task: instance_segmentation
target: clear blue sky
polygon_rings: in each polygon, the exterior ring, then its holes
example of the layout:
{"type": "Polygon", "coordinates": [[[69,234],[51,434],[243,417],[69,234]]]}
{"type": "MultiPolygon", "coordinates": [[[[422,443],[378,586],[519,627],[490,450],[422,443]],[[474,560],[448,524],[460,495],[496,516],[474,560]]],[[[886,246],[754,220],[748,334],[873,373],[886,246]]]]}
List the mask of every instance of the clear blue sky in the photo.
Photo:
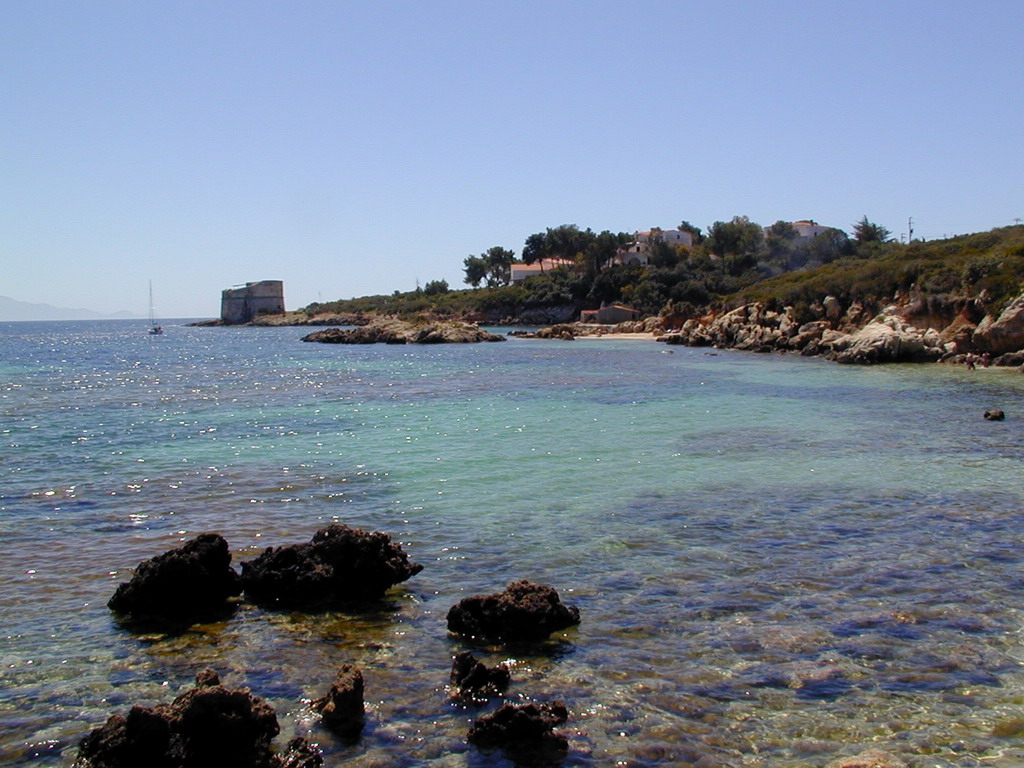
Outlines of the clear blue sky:
{"type": "Polygon", "coordinates": [[[762,224],[805,218],[847,230],[862,214],[900,234],[913,216],[916,236],[934,238],[1006,225],[1024,214],[1024,45],[1024,3],[1019,0],[783,0],[739,2],[518,0],[514,2],[283,0],[14,0],[0,4],[0,111],[0,296],[61,306],[146,312],[149,279],[163,317],[217,316],[221,289],[259,279],[283,279],[289,309],[314,301],[410,290],[436,278],[462,288],[462,259],[498,245],[519,251],[527,235],[562,224],[618,231],[674,226],[684,219],[703,228],[741,213],[762,224]]]}

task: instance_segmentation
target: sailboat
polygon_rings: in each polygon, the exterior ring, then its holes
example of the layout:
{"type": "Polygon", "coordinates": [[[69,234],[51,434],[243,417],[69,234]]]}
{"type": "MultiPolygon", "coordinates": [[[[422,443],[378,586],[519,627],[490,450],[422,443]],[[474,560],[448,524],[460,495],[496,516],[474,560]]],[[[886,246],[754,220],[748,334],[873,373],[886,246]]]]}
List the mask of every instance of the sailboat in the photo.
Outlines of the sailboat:
{"type": "Polygon", "coordinates": [[[156,323],[155,318],[153,300],[152,283],[150,280],[149,285],[149,314],[150,324],[149,335],[159,335],[164,333],[162,326],[156,323]]]}

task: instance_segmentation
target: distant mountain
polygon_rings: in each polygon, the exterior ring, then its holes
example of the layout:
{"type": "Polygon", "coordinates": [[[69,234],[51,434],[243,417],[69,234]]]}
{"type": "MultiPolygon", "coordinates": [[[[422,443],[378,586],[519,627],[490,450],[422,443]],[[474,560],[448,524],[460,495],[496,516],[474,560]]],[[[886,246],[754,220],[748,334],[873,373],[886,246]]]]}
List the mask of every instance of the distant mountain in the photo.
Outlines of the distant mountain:
{"type": "Polygon", "coordinates": [[[0,296],[0,321],[84,320],[93,319],[136,319],[143,316],[125,311],[113,313],[102,313],[87,309],[79,308],[74,309],[57,307],[43,303],[31,303],[19,301],[5,296],[0,296]]]}

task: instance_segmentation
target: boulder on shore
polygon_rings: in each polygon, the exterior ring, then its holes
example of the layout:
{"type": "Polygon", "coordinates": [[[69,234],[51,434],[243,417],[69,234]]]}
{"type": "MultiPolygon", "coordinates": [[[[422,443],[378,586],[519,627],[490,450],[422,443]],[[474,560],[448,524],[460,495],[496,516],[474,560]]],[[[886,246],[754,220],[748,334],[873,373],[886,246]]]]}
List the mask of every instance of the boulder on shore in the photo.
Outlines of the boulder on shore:
{"type": "Polygon", "coordinates": [[[936,362],[948,351],[943,346],[938,331],[917,329],[902,322],[897,316],[889,314],[880,316],[852,334],[837,336],[828,340],[826,346],[829,351],[826,356],[838,363],[853,364],[868,364],[890,362],[936,362]]]}
{"type": "Polygon", "coordinates": [[[353,665],[343,664],[338,673],[336,679],[326,695],[312,702],[312,708],[321,714],[323,723],[334,732],[346,738],[357,737],[364,725],[365,712],[364,703],[364,681],[361,671],[353,665]]]}
{"type": "Polygon", "coordinates": [[[329,607],[348,603],[380,599],[388,589],[420,572],[424,566],[411,562],[399,544],[384,532],[367,532],[340,524],[334,524],[317,532],[309,543],[267,549],[255,559],[241,564],[241,580],[246,596],[255,603],[271,608],[316,607],[329,607]]]}
{"type": "Polygon", "coordinates": [[[271,743],[280,730],[274,709],[262,699],[243,689],[233,690],[223,687],[213,670],[205,670],[197,676],[196,687],[177,697],[171,705],[161,704],[153,708],[134,706],[126,716],[112,715],[104,726],[93,731],[81,741],[74,768],[202,768],[221,765],[225,768],[282,768],[289,766],[312,768],[323,763],[318,751],[302,739],[293,740],[284,756],[273,754],[271,743]]]}
{"type": "Polygon", "coordinates": [[[231,567],[231,555],[226,541],[219,534],[207,533],[197,537],[181,547],[140,563],[130,581],[120,584],[108,602],[109,609],[137,617],[178,619],[212,613],[223,609],[228,598],[241,594],[241,583],[238,575],[231,567]]]}
{"type": "Polygon", "coordinates": [[[362,326],[350,329],[330,328],[305,335],[301,341],[342,344],[372,344],[376,343],[399,344],[472,343],[486,341],[504,341],[506,337],[485,331],[473,324],[453,320],[435,321],[414,321],[391,317],[379,317],[362,326]]]}
{"type": "Polygon", "coordinates": [[[450,631],[466,636],[499,641],[536,641],[545,639],[553,632],[567,628],[580,622],[579,610],[574,606],[567,606],[562,603],[556,590],[548,586],[533,584],[526,580],[510,583],[504,592],[490,595],[481,595],[465,598],[450,609],[447,615],[447,624],[450,631]]]}
{"type": "Polygon", "coordinates": [[[468,741],[485,750],[499,748],[516,764],[549,764],[558,762],[567,755],[568,745],[567,737],[553,730],[567,721],[568,713],[564,704],[559,701],[548,703],[527,703],[515,704],[507,702],[494,712],[478,718],[468,733],[468,741]]]}

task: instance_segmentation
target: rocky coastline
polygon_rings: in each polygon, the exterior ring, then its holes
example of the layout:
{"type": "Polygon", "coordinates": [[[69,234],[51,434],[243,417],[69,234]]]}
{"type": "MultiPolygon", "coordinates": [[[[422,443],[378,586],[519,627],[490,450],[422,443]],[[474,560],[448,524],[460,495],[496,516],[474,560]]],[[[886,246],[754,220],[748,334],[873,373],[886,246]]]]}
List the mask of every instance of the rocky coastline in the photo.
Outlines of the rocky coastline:
{"type": "MultiPolygon", "coordinates": [[[[1024,366],[1024,293],[997,314],[986,311],[984,298],[946,298],[916,291],[895,296],[890,304],[880,307],[830,296],[802,311],[768,302],[754,302],[734,307],[706,308],[702,314],[667,311],[659,316],[611,325],[590,324],[545,317],[550,324],[535,331],[510,330],[508,337],[569,340],[581,337],[648,334],[667,344],[761,352],[779,352],[821,357],[842,364],[933,362],[1004,367],[1024,366]]],[[[350,344],[408,344],[469,343],[505,340],[504,336],[485,331],[474,321],[421,316],[414,319],[366,314],[310,314],[293,312],[277,315],[261,315],[246,325],[262,327],[311,326],[327,328],[306,335],[302,341],[350,344]]],[[[220,320],[195,325],[222,326],[220,320]]],[[[516,325],[525,322],[525,318],[515,318],[516,325]]]]}
{"type": "Polygon", "coordinates": [[[818,356],[843,364],[934,362],[1019,367],[1024,365],[1024,294],[1013,301],[997,317],[983,312],[980,301],[944,302],[918,295],[899,297],[876,313],[856,300],[846,305],[831,295],[812,308],[813,319],[800,322],[793,307],[777,308],[761,301],[726,310],[710,311],[698,317],[665,315],[603,327],[578,323],[553,325],[534,332],[512,332],[519,337],[568,340],[579,337],[646,333],[667,344],[740,350],[764,353],[779,352],[818,356]]]}

